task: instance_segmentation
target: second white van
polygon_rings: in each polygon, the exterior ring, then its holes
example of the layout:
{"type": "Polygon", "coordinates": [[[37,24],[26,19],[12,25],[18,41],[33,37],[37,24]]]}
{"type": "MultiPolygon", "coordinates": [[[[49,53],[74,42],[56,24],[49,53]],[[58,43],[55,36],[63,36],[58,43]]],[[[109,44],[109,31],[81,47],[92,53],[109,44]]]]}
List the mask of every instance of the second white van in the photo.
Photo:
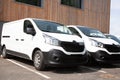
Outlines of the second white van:
{"type": "Polygon", "coordinates": [[[111,39],[106,38],[104,34],[98,30],[96,29],[84,26],[76,25],[68,25],[68,27],[72,32],[80,37],[84,40],[84,42],[86,49],[89,54],[90,58],[89,62],[92,64],[92,63],[96,64],[94,62],[96,61],[101,63],[101,62],[113,64],[116,63],[120,63],[120,44],[117,42],[111,39]]]}

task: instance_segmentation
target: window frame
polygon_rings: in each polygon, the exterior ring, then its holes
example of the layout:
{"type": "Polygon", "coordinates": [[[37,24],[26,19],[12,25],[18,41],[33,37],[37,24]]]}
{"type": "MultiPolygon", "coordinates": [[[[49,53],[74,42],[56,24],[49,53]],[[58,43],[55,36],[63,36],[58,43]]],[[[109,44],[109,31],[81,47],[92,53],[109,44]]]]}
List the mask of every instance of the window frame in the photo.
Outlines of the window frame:
{"type": "Polygon", "coordinates": [[[24,4],[25,5],[38,7],[42,8],[44,5],[43,6],[44,2],[45,1],[41,0],[41,2],[40,6],[38,5],[34,5],[22,2],[21,2],[14,0],[16,3],[24,4]]]}
{"type": "Polygon", "coordinates": [[[61,6],[62,5],[75,8],[82,9],[84,8],[84,0],[81,0],[81,6],[79,7],[69,5],[65,4],[62,4],[62,0],[60,2],[61,6]]]}
{"type": "Polygon", "coordinates": [[[69,31],[70,29],[72,33],[82,38],[81,34],[74,28],[72,27],[68,27],[69,31]]]}
{"type": "Polygon", "coordinates": [[[27,34],[28,34],[26,29],[28,28],[25,26],[25,22],[28,21],[30,26],[31,24],[32,26],[32,27],[35,32],[36,33],[35,29],[31,21],[29,20],[24,20],[23,25],[23,32],[27,34]]]}

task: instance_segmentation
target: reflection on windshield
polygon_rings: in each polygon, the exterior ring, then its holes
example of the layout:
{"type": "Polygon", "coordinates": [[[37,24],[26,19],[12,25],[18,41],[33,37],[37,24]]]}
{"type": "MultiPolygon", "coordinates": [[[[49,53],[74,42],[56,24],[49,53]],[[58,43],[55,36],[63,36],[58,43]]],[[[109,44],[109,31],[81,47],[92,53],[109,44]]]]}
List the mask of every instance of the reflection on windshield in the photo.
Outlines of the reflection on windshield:
{"type": "Polygon", "coordinates": [[[95,29],[84,27],[78,27],[80,31],[81,30],[86,36],[92,37],[105,38],[104,34],[101,32],[95,29]]]}
{"type": "Polygon", "coordinates": [[[34,20],[34,21],[40,30],[44,31],[45,32],[57,33],[68,34],[72,34],[70,30],[62,24],[57,23],[48,21],[36,20],[34,20]]]}

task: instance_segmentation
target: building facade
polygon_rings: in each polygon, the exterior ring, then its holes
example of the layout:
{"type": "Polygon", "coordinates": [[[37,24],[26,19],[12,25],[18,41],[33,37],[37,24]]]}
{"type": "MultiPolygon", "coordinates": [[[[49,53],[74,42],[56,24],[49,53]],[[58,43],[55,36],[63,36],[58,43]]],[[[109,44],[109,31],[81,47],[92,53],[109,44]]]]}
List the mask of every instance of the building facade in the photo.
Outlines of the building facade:
{"type": "Polygon", "coordinates": [[[51,20],[61,23],[65,24],[76,25],[80,25],[92,27],[98,29],[103,32],[108,33],[109,31],[110,13],[110,0],[0,0],[0,21],[11,21],[20,19],[29,17],[33,18],[37,18],[51,20]]]}

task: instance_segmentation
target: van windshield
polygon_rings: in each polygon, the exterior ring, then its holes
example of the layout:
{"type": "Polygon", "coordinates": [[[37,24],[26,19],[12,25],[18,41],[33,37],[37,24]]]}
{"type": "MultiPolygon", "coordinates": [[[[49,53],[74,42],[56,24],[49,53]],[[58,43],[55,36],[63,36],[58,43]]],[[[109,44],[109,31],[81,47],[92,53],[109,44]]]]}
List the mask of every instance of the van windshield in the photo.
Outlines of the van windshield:
{"type": "Polygon", "coordinates": [[[34,20],[34,21],[40,30],[46,32],[57,33],[68,34],[72,34],[72,33],[67,27],[62,24],[57,23],[48,21],[36,20],[34,20]]]}
{"type": "Polygon", "coordinates": [[[86,27],[78,27],[79,30],[83,32],[86,36],[92,37],[105,38],[106,38],[104,34],[98,30],[86,27]]]}
{"type": "Polygon", "coordinates": [[[106,37],[112,39],[116,41],[120,44],[120,39],[113,35],[107,34],[106,37]]]}

